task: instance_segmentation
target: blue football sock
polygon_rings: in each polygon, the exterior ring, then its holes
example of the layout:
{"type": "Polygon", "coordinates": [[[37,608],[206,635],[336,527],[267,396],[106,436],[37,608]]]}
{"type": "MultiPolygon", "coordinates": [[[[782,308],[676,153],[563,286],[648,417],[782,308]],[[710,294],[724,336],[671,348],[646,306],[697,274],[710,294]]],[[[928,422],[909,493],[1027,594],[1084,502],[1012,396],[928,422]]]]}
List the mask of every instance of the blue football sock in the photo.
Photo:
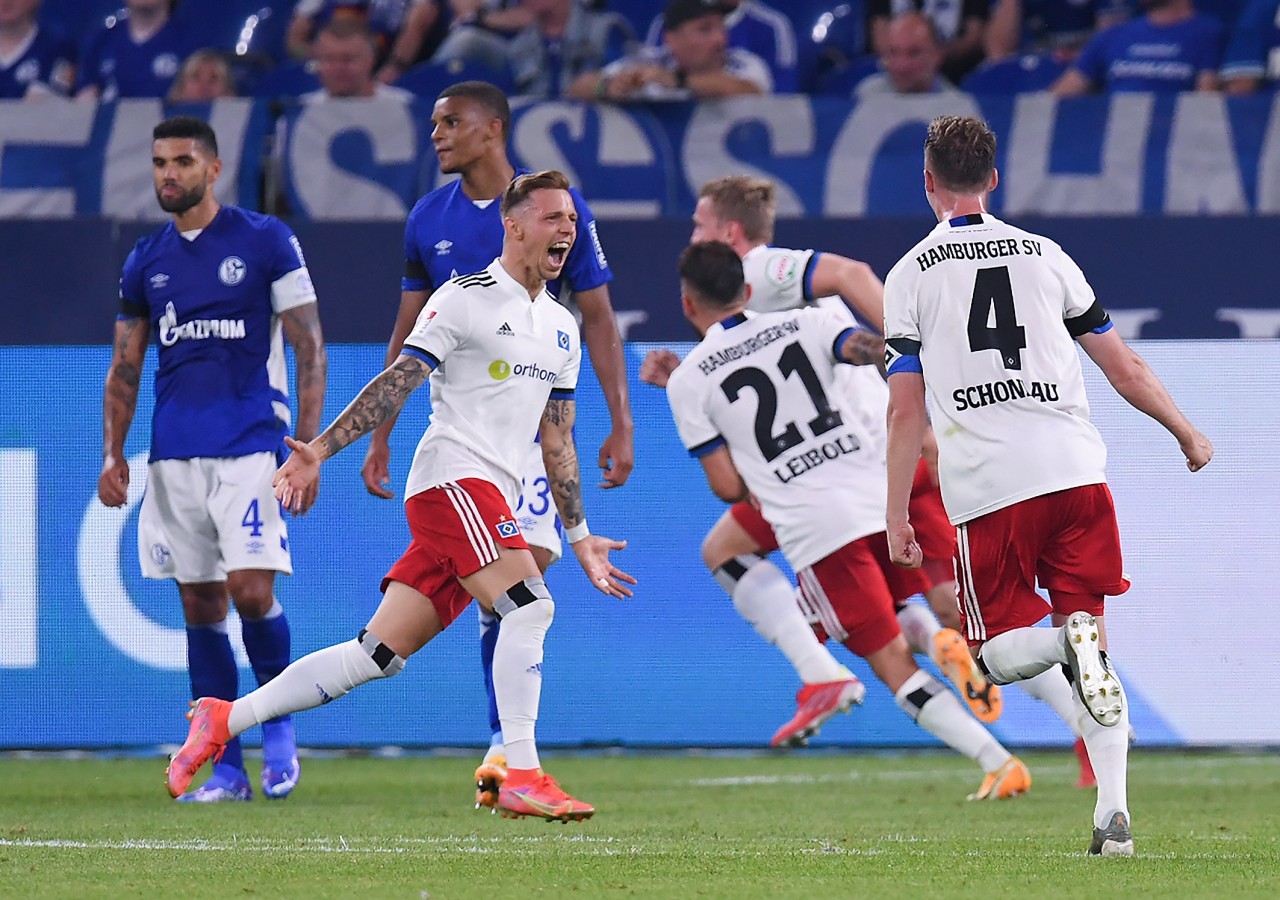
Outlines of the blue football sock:
{"type": "MultiPolygon", "coordinates": [[[[233,701],[238,697],[238,671],[224,622],[215,625],[199,626],[187,626],[188,667],[193,699],[209,697],[233,701]]],[[[243,759],[239,739],[234,737],[227,745],[219,765],[243,769],[243,759]]]]}
{"type": "Polygon", "coordinates": [[[498,712],[493,680],[493,660],[500,627],[500,620],[479,608],[481,659],[488,704],[491,733],[499,743],[501,740],[501,725],[498,712]]]}
{"type": "MultiPolygon", "coordinates": [[[[259,685],[264,684],[274,678],[287,667],[290,661],[290,629],[282,608],[276,600],[266,616],[260,619],[250,619],[242,616],[242,638],[253,671],[259,685]]],[[[287,715],[264,723],[264,736],[273,729],[269,726],[290,721],[287,715]]]]}

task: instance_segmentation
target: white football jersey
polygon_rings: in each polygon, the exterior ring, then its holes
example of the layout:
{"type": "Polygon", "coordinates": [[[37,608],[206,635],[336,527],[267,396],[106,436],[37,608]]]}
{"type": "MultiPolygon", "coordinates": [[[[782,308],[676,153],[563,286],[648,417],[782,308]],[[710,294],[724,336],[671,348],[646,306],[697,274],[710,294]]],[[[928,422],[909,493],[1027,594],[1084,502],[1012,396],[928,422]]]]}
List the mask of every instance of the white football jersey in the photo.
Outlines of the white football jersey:
{"type": "MultiPolygon", "coordinates": [[[[813,298],[811,287],[812,270],[821,254],[813,250],[797,250],[758,245],[742,258],[745,280],[752,290],[747,307],[755,313],[800,309],[811,303],[829,311],[852,326],[858,321],[840,296],[813,298]]],[[[868,449],[873,448],[883,458],[887,440],[886,411],[889,392],[885,380],[875,367],[842,365],[836,369],[837,388],[849,402],[851,411],[865,430],[868,438],[868,449]]]]}
{"type": "Polygon", "coordinates": [[[432,294],[405,342],[405,352],[420,357],[434,367],[431,379],[433,408],[428,428],[417,446],[405,489],[406,499],[431,487],[468,477],[481,478],[498,486],[514,511],[520,494],[522,467],[550,396],[573,398],[581,360],[580,334],[572,314],[544,290],[535,300],[496,260],[481,272],[453,279],[432,294]]]}
{"type": "Polygon", "coordinates": [[[732,316],[713,326],[670,377],[666,391],[682,441],[693,457],[700,457],[726,444],[738,470],[774,531],[789,562],[796,569],[811,565],[853,540],[885,530],[886,482],[882,458],[866,450],[867,438],[835,384],[837,342],[854,326],[824,310],[802,309],[796,311],[732,316]]]}
{"type": "Polygon", "coordinates": [[[984,213],[942,222],[893,267],[885,283],[886,341],[890,376],[899,371],[923,371],[939,448],[941,491],[951,521],[956,525],[1023,500],[1068,488],[1105,481],[1106,449],[1091,421],[1074,336],[1112,327],[1080,269],[1055,242],[1012,226],[984,213]]]}

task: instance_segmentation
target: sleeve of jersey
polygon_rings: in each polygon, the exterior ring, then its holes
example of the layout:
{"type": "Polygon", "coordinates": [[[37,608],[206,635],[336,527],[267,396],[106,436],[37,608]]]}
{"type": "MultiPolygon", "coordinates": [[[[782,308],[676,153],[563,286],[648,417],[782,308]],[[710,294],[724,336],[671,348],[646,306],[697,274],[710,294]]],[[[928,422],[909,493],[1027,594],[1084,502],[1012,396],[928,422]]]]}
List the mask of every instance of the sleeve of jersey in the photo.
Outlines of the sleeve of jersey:
{"type": "Polygon", "coordinates": [[[575,190],[570,191],[578,216],[577,235],[566,262],[565,276],[570,288],[578,293],[599,287],[611,281],[613,277],[598,234],[596,219],[584,198],[575,190]]]}
{"type": "Polygon", "coordinates": [[[725,441],[707,415],[703,402],[695,385],[673,375],[667,386],[667,394],[676,426],[682,442],[691,457],[700,458],[725,445],[725,441]]]}
{"type": "Polygon", "coordinates": [[[568,357],[553,384],[550,397],[554,399],[574,399],[577,381],[579,376],[581,360],[581,344],[576,334],[576,330],[564,331],[558,330],[558,345],[567,351],[568,357]]]}
{"type": "Polygon", "coordinates": [[[414,237],[418,211],[416,207],[410,214],[406,222],[404,240],[405,268],[401,283],[401,291],[430,291],[434,289],[429,273],[421,257],[417,242],[414,237]]]}
{"type": "Polygon", "coordinates": [[[886,372],[889,376],[906,372],[923,373],[920,357],[921,343],[918,324],[915,318],[915,306],[911,286],[905,283],[901,273],[896,266],[886,279],[884,299],[885,317],[886,372]]]}
{"type": "Polygon", "coordinates": [[[1102,333],[1114,327],[1108,314],[1097,299],[1083,272],[1071,258],[1059,250],[1059,264],[1058,269],[1064,292],[1063,311],[1064,323],[1071,337],[1076,338],[1088,333],[1102,333]]]}
{"type": "Polygon", "coordinates": [[[272,220],[269,230],[274,246],[271,256],[272,268],[271,302],[274,312],[278,314],[296,307],[316,302],[317,298],[305,261],[300,241],[283,222],[272,220]]]}
{"type": "Polygon", "coordinates": [[[434,370],[465,340],[470,330],[470,306],[461,295],[461,290],[447,286],[433,295],[419,315],[414,327],[405,340],[402,353],[421,359],[434,370]]]}
{"type": "Polygon", "coordinates": [[[120,300],[120,311],[117,318],[146,318],[149,313],[149,307],[143,289],[142,274],[135,247],[127,258],[122,269],[119,292],[120,300]]]}

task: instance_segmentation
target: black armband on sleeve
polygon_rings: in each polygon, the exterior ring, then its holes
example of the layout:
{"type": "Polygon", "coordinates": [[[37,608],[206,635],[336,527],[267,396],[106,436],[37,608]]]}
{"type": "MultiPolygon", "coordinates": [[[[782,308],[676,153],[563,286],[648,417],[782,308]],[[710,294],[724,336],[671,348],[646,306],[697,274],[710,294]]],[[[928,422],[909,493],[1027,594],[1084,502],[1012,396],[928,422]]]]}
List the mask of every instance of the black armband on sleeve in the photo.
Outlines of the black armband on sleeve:
{"type": "Polygon", "coordinates": [[[406,258],[405,263],[405,277],[411,279],[424,281],[430,285],[431,281],[430,276],[424,264],[421,260],[414,260],[406,258]]]}
{"type": "Polygon", "coordinates": [[[1085,334],[1101,329],[1110,322],[1110,316],[1096,299],[1094,303],[1088,310],[1078,316],[1065,319],[1064,323],[1072,338],[1078,338],[1085,334]]]}
{"type": "Polygon", "coordinates": [[[146,303],[138,303],[122,297],[120,300],[120,310],[122,315],[127,318],[146,318],[149,312],[149,308],[146,303]]]}

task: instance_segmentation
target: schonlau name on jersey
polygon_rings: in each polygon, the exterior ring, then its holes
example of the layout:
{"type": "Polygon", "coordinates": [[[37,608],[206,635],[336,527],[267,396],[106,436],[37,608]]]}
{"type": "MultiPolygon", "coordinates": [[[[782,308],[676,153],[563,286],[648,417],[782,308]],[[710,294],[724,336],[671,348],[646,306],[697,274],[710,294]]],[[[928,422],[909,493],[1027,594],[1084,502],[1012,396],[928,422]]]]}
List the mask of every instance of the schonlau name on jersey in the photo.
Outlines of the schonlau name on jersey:
{"type": "Polygon", "coordinates": [[[1044,403],[1051,403],[1059,400],[1059,384],[1034,381],[1029,385],[1018,379],[1011,378],[1002,381],[990,382],[958,389],[953,392],[953,398],[958,412],[1029,397],[1044,403]]]}

